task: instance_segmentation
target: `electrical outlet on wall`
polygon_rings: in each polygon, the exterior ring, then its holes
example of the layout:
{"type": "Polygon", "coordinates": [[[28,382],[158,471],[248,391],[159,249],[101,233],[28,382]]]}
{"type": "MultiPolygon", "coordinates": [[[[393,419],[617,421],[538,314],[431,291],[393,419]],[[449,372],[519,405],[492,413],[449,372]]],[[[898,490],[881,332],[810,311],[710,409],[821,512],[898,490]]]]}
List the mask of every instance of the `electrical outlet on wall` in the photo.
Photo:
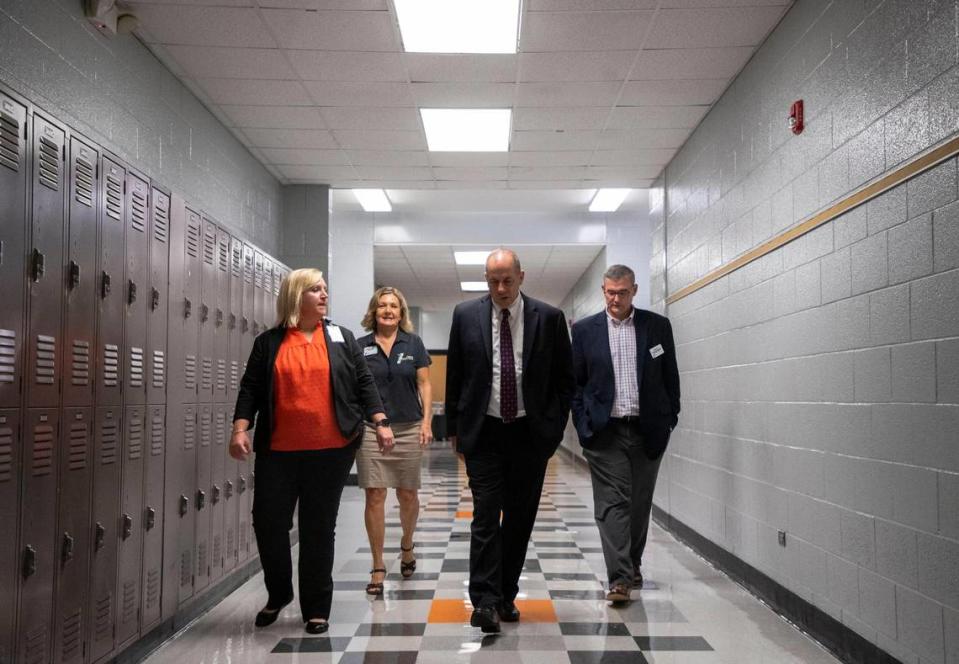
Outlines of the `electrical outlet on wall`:
{"type": "Polygon", "coordinates": [[[782,530],[778,530],[778,542],[780,546],[785,547],[786,545],[786,532],[782,530]]]}

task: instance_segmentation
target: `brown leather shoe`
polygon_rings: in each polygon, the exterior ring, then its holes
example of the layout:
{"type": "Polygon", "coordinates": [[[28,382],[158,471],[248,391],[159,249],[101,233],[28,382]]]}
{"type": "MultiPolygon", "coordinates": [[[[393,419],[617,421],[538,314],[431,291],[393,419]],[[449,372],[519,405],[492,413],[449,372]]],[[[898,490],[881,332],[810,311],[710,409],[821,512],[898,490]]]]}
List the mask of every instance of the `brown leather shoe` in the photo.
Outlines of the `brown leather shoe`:
{"type": "Polygon", "coordinates": [[[609,591],[606,596],[606,600],[615,603],[625,602],[630,600],[630,593],[631,589],[629,585],[625,583],[618,583],[611,586],[609,591]]]}

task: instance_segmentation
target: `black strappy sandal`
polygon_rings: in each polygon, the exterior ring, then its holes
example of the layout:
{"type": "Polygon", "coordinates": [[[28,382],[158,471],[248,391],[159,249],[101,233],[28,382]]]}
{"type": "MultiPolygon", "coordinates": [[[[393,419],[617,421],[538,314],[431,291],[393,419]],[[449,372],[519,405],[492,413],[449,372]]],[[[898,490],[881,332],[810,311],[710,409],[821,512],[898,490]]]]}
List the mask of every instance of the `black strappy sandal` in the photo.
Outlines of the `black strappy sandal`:
{"type": "MultiPolygon", "coordinates": [[[[403,562],[401,559],[401,576],[405,579],[410,578],[414,573],[416,569],[416,560],[414,556],[414,559],[408,562],[403,562]]],[[[415,543],[409,549],[405,548],[401,546],[401,552],[412,552],[415,547],[415,543]]]]}
{"type": "MultiPolygon", "coordinates": [[[[366,585],[366,594],[373,596],[379,596],[383,594],[384,590],[384,582],[371,582],[366,585]]],[[[385,578],[387,571],[385,568],[375,568],[370,571],[370,575],[377,573],[383,573],[385,578]]]]}

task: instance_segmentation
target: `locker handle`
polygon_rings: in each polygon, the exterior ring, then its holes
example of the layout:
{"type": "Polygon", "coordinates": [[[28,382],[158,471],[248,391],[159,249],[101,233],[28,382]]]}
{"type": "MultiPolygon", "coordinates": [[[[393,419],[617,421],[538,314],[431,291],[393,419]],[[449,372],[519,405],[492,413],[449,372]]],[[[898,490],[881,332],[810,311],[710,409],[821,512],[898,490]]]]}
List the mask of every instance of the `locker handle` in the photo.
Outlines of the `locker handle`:
{"type": "Polygon", "coordinates": [[[71,260],[69,267],[69,286],[71,290],[76,288],[80,282],[80,277],[81,273],[80,266],[76,261],[71,260]]]}
{"type": "Polygon", "coordinates": [[[213,485],[212,490],[212,504],[215,505],[219,503],[221,491],[220,487],[217,485],[213,485]]]}
{"type": "Polygon", "coordinates": [[[73,537],[69,535],[69,533],[65,532],[63,537],[62,554],[62,562],[65,563],[71,560],[74,555],[74,546],[75,542],[73,537]]]}
{"type": "Polygon", "coordinates": [[[189,298],[185,298],[184,303],[184,318],[190,318],[192,314],[192,303],[189,298]]]}
{"type": "Polygon", "coordinates": [[[128,280],[128,304],[133,304],[137,299],[137,284],[132,280],[128,280]]]}
{"type": "Polygon", "coordinates": [[[246,489],[246,481],[245,476],[240,476],[238,483],[238,493],[243,494],[246,489]]]}
{"type": "Polygon", "coordinates": [[[225,495],[228,500],[232,497],[233,493],[233,484],[231,480],[227,480],[225,484],[225,495]]]}
{"type": "Polygon", "coordinates": [[[159,307],[160,301],[160,292],[155,288],[151,288],[151,310],[155,310],[159,307]]]}
{"type": "Polygon", "coordinates": [[[247,318],[242,316],[241,321],[241,330],[244,334],[248,331],[249,327],[249,322],[247,318]]]}
{"type": "Polygon", "coordinates": [[[22,570],[24,578],[30,577],[37,572],[37,550],[31,545],[26,545],[24,551],[23,568],[22,570]]]}
{"type": "Polygon", "coordinates": [[[125,540],[129,538],[132,534],[133,526],[133,520],[131,516],[127,514],[122,514],[122,539],[125,540]]]}
{"type": "Polygon", "coordinates": [[[206,495],[203,490],[197,489],[197,510],[200,511],[204,508],[206,495]]]}
{"type": "Polygon", "coordinates": [[[144,527],[146,531],[152,530],[155,525],[156,515],[156,510],[151,507],[147,507],[145,511],[144,520],[144,527]]]}
{"type": "Polygon", "coordinates": [[[237,319],[236,318],[235,314],[231,313],[229,319],[229,329],[232,330],[236,328],[237,319]]]}
{"type": "Polygon", "coordinates": [[[200,320],[205,323],[209,317],[209,309],[207,305],[201,302],[200,309],[200,320]]]}
{"type": "Polygon", "coordinates": [[[35,248],[32,254],[32,280],[35,282],[39,282],[45,273],[45,258],[44,254],[35,248]]]}
{"type": "Polygon", "coordinates": [[[101,293],[101,297],[105,299],[109,295],[111,291],[111,275],[105,271],[103,271],[102,274],[101,293]]]}
{"type": "Polygon", "coordinates": [[[185,495],[181,495],[179,502],[179,513],[181,517],[186,515],[188,511],[189,502],[189,498],[185,495]]]}
{"type": "Polygon", "coordinates": [[[103,546],[105,538],[105,528],[100,522],[96,522],[95,529],[94,550],[99,551],[103,546]]]}
{"type": "Polygon", "coordinates": [[[216,327],[221,327],[223,323],[224,316],[223,315],[223,311],[218,308],[216,309],[215,324],[216,327]]]}

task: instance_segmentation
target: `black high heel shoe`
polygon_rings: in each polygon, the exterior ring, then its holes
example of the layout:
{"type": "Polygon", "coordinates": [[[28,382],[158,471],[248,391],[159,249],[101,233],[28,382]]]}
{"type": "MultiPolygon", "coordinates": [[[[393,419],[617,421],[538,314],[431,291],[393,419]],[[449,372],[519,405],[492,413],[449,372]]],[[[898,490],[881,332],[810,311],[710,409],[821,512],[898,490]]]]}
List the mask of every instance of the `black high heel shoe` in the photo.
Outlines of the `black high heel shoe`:
{"type": "Polygon", "coordinates": [[[257,613],[255,620],[255,627],[265,627],[274,623],[277,619],[282,609],[292,601],[293,597],[291,596],[277,608],[271,608],[269,605],[257,613]]]}
{"type": "MultiPolygon", "coordinates": [[[[414,556],[413,560],[406,562],[401,561],[401,576],[405,579],[410,578],[414,573],[416,569],[416,560],[414,556]]],[[[415,547],[414,543],[409,549],[405,548],[401,546],[401,552],[412,552],[415,547]]]]}

